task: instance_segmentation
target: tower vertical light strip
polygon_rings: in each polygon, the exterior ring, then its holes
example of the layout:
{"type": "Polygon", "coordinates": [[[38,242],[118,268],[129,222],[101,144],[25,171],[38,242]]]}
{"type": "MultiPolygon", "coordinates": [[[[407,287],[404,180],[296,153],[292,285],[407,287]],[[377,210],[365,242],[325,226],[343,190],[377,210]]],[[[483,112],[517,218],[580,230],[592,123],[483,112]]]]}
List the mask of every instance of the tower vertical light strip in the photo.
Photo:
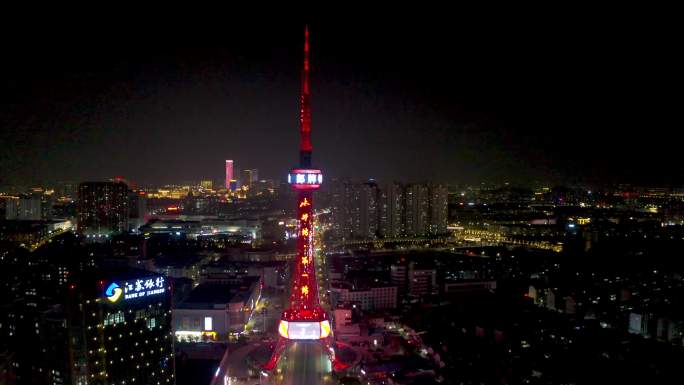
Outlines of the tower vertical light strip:
{"type": "Polygon", "coordinates": [[[311,168],[311,159],[312,147],[310,133],[311,135],[311,122],[310,99],[309,76],[309,38],[308,27],[305,30],[304,55],[303,61],[302,80],[300,102],[300,168],[311,168]]]}
{"type": "Polygon", "coordinates": [[[337,359],[328,315],[320,305],[313,251],[314,216],[313,207],[313,191],[319,188],[324,179],[321,171],[312,167],[311,121],[309,75],[309,36],[308,27],[305,31],[304,53],[300,102],[300,146],[299,167],[288,173],[288,182],[297,192],[297,229],[296,258],[293,264],[290,306],[283,311],[278,329],[279,337],[270,360],[262,367],[267,370],[273,370],[277,364],[280,355],[283,351],[288,340],[318,340],[323,344],[335,371],[348,367],[337,359]]]}

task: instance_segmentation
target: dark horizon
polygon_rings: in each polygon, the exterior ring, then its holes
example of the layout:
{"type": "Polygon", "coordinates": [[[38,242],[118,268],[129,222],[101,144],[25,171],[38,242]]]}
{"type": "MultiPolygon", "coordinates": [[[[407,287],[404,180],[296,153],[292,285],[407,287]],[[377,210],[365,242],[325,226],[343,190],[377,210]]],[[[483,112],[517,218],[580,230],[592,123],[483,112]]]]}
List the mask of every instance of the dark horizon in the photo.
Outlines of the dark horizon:
{"type": "MultiPolygon", "coordinates": [[[[386,25],[311,24],[313,163],[329,176],[411,181],[431,180],[450,183],[509,182],[517,184],[538,180],[554,183],[629,183],[645,185],[681,185],[684,181],[674,137],[676,98],[670,98],[678,80],[677,63],[665,26],[632,24],[599,18],[578,21],[571,16],[556,19],[460,24],[456,28],[433,22],[386,25]]],[[[1,75],[0,185],[15,184],[26,185],[63,180],[77,181],[123,176],[141,185],[205,179],[221,180],[224,160],[233,158],[236,169],[257,168],[263,178],[282,179],[297,160],[299,84],[303,23],[265,27],[223,26],[220,33],[189,32],[181,36],[133,32],[116,35],[98,29],[88,38],[73,39],[67,32],[39,31],[7,44],[1,75]]]]}

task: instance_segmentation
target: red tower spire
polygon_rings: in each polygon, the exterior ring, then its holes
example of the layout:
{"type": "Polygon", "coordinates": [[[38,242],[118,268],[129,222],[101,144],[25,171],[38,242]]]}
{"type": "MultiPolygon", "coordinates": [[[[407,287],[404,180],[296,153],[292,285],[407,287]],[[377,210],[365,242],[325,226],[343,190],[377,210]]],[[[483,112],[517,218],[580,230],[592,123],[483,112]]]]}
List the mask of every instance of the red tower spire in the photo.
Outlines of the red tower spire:
{"type": "Polygon", "coordinates": [[[311,131],[311,123],[309,83],[309,44],[308,27],[305,28],[304,59],[302,74],[302,86],[300,100],[300,165],[288,174],[288,181],[298,193],[296,210],[298,223],[297,227],[296,256],[293,262],[292,281],[289,306],[283,311],[278,329],[279,338],[269,361],[262,366],[267,370],[273,370],[288,340],[317,340],[323,344],[335,370],[342,370],[348,366],[337,359],[335,351],[335,343],[328,314],[321,306],[318,291],[318,283],[316,276],[314,245],[315,241],[314,230],[315,213],[313,209],[313,193],[323,183],[323,175],[320,170],[311,167],[311,158],[312,148],[310,135],[311,131]]]}
{"type": "Polygon", "coordinates": [[[300,100],[300,167],[305,168],[311,167],[311,154],[312,150],[311,137],[311,122],[310,99],[309,76],[309,36],[308,27],[305,27],[305,33],[304,52],[302,76],[302,82],[300,100]]]}

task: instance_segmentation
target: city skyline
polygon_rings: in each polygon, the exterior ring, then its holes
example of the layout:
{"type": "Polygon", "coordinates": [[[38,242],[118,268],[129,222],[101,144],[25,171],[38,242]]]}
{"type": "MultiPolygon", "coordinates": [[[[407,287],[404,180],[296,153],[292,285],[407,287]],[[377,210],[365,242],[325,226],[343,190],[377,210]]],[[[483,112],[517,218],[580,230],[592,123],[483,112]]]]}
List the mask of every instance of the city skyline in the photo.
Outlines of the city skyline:
{"type": "MultiPolygon", "coordinates": [[[[557,182],[620,182],[640,184],[682,184],[682,173],[676,166],[675,143],[656,139],[668,134],[672,109],[662,90],[671,68],[665,39],[648,43],[633,39],[633,31],[614,36],[625,27],[615,20],[604,25],[589,19],[582,31],[573,26],[569,16],[549,22],[532,22],[517,29],[505,22],[495,29],[496,18],[474,30],[469,23],[454,28],[438,23],[417,23],[411,27],[362,25],[351,30],[334,25],[313,24],[316,69],[311,85],[316,89],[313,116],[319,128],[314,137],[323,153],[317,161],[333,177],[343,177],[476,183],[483,180],[521,182],[539,179],[557,182]],[[534,33],[538,28],[548,32],[543,37],[534,33]]],[[[97,180],[119,175],[144,183],[163,183],[192,179],[222,179],[222,161],[235,158],[237,168],[258,168],[266,178],[280,178],[297,160],[283,149],[295,145],[297,71],[296,44],[300,25],[280,25],[269,28],[252,28],[247,35],[237,26],[225,30],[225,38],[206,38],[201,45],[192,44],[194,35],[174,45],[171,38],[151,47],[129,35],[93,46],[86,41],[52,44],[49,38],[26,35],[39,48],[31,51],[10,44],[1,80],[5,103],[0,113],[3,126],[0,184],[29,184],[60,180],[97,180]]]]}
{"type": "Polygon", "coordinates": [[[630,40],[614,18],[582,24],[569,12],[546,20],[488,19],[483,23],[459,15],[443,25],[433,20],[401,24],[302,24],[295,35],[293,25],[232,25],[216,35],[186,33],[181,40],[160,29],[160,38],[149,43],[130,26],[116,29],[111,41],[94,29],[69,41],[56,32],[0,64],[0,99],[9,101],[0,112],[2,149],[0,167],[0,385],[49,384],[366,385],[672,383],[684,358],[684,262],[677,256],[684,245],[684,186],[674,140],[663,140],[673,122],[669,97],[652,93],[669,71],[639,50],[662,50],[664,41],[630,40]]]}

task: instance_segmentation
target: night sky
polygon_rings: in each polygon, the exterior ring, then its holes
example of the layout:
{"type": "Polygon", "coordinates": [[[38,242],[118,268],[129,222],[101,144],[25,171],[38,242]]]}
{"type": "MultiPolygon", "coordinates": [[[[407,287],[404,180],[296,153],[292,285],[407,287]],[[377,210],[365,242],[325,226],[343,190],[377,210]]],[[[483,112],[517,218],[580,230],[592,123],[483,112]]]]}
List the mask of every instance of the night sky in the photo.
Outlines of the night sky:
{"type": "MultiPolygon", "coordinates": [[[[442,20],[419,20],[330,23],[310,22],[312,53],[313,162],[330,177],[343,177],[472,183],[484,181],[526,183],[536,180],[567,183],[625,182],[639,184],[682,184],[684,178],[680,158],[682,145],[676,134],[682,129],[681,44],[666,22],[613,15],[552,15],[543,20],[531,16],[470,19],[463,16],[442,20]]],[[[22,184],[122,177],[144,184],[221,178],[224,159],[234,159],[237,168],[259,168],[261,177],[282,178],[297,161],[298,117],[303,21],[284,24],[218,25],[208,29],[177,25],[113,28],[92,23],[86,28],[39,24],[24,25],[20,33],[4,34],[0,75],[0,184],[22,184]]]]}

